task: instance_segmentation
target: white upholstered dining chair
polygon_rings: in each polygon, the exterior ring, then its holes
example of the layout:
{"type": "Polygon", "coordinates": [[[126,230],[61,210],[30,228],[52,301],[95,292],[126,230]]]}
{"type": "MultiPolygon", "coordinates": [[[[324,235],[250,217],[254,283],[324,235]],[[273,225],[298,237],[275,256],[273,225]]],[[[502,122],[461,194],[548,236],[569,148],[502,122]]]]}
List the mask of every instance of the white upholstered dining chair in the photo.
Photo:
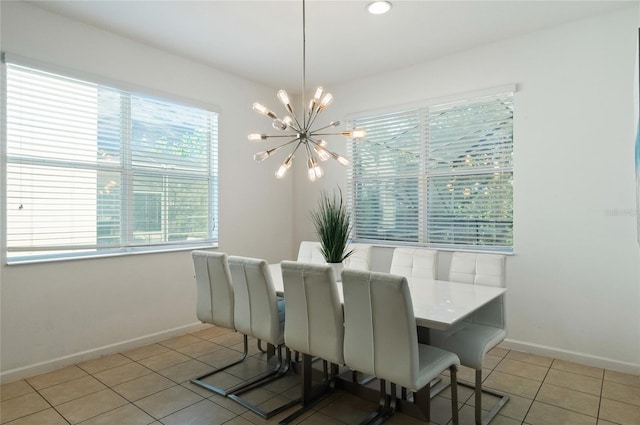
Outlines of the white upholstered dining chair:
{"type": "Polygon", "coordinates": [[[418,343],[416,325],[410,291],[406,277],[381,273],[345,269],[342,273],[345,327],[344,358],[348,367],[370,374],[380,379],[381,406],[373,415],[370,420],[378,423],[393,414],[396,402],[396,384],[413,392],[414,401],[426,418],[430,421],[430,382],[445,370],[449,368],[451,381],[451,404],[453,423],[458,424],[458,415],[456,378],[457,366],[461,363],[456,355],[442,349],[418,343]],[[391,383],[390,397],[386,395],[386,381],[391,383]]]}
{"type": "Polygon", "coordinates": [[[434,250],[415,248],[395,248],[390,269],[390,273],[400,275],[407,277],[412,277],[430,279],[436,279],[437,271],[437,265],[438,251],[434,250]]]}
{"type": "Polygon", "coordinates": [[[281,267],[285,296],[287,303],[287,319],[285,323],[285,343],[288,348],[302,354],[302,393],[301,400],[303,407],[279,423],[281,424],[289,423],[324,397],[333,389],[339,365],[344,365],[343,349],[344,331],[343,310],[333,270],[330,266],[287,261],[281,261],[281,267]],[[318,386],[312,387],[312,376],[311,361],[313,357],[323,359],[325,375],[322,383],[318,386]],[[332,365],[327,369],[327,363],[332,365]]]}
{"type": "Polygon", "coordinates": [[[321,264],[325,264],[326,262],[320,250],[320,242],[310,241],[302,241],[300,244],[297,259],[298,262],[307,263],[321,264]]]}
{"type": "MultiPolygon", "coordinates": [[[[509,399],[508,395],[496,391],[482,388],[482,367],[486,353],[503,341],[506,336],[506,329],[503,298],[500,297],[475,312],[472,316],[448,331],[439,331],[431,330],[430,335],[430,344],[434,345],[453,352],[459,356],[462,365],[475,369],[475,382],[473,386],[475,393],[475,421],[477,425],[488,424],[509,399]],[[482,391],[501,397],[498,402],[485,418],[482,418],[482,391]]],[[[455,252],[452,256],[449,274],[449,281],[501,287],[505,287],[505,266],[506,256],[497,254],[483,254],[455,252]]]]}
{"type": "Polygon", "coordinates": [[[228,260],[234,291],[235,304],[234,313],[234,321],[236,329],[244,334],[261,340],[276,347],[278,359],[275,367],[238,386],[227,390],[228,397],[265,419],[270,417],[298,403],[299,400],[293,400],[285,403],[269,411],[265,411],[256,405],[241,397],[241,394],[285,376],[289,369],[290,363],[290,350],[284,347],[284,327],[285,317],[284,300],[277,297],[266,260],[236,256],[230,256],[228,260]],[[286,349],[286,361],[282,355],[282,349],[286,349]]]}
{"type": "Polygon", "coordinates": [[[371,245],[356,243],[352,243],[348,245],[348,249],[354,251],[344,262],[345,268],[369,271],[371,264],[371,245]]]}
{"type": "MultiPolygon", "coordinates": [[[[197,294],[196,315],[201,322],[235,330],[234,317],[234,295],[228,263],[228,258],[226,253],[197,250],[192,252],[196,280],[197,294]]],[[[190,382],[224,396],[228,395],[226,391],[205,381],[205,379],[219,372],[229,368],[241,362],[247,357],[248,349],[248,336],[243,334],[244,350],[240,358],[203,375],[193,378],[190,382]]]]}

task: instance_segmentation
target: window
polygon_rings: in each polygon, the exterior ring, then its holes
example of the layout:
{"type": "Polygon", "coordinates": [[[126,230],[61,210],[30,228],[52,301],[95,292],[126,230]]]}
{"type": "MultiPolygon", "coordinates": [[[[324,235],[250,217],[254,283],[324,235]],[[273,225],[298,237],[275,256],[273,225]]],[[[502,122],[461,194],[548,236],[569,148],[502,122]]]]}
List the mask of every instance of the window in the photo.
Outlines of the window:
{"type": "Polygon", "coordinates": [[[215,245],[218,239],[217,218],[217,113],[173,102],[61,76],[14,64],[6,64],[6,187],[7,229],[5,243],[8,263],[45,258],[61,258],[163,249],[206,243],[215,245]]]}
{"type": "Polygon", "coordinates": [[[447,249],[464,249],[509,252],[513,251],[513,193],[512,189],[513,115],[513,94],[510,92],[451,103],[435,104],[361,117],[352,120],[353,126],[367,129],[367,140],[350,142],[349,147],[353,160],[349,172],[349,199],[353,222],[353,239],[360,242],[402,244],[447,249]]]}

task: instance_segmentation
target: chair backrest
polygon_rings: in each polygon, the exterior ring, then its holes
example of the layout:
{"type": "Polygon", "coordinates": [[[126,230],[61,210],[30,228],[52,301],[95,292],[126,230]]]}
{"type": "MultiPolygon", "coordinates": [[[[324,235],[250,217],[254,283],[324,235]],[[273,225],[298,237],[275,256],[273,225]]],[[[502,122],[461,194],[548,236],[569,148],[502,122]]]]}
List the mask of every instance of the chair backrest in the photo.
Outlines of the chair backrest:
{"type": "MultiPolygon", "coordinates": [[[[505,270],[506,256],[499,254],[485,254],[454,252],[452,256],[449,272],[449,281],[500,287],[504,287],[506,282],[505,275],[505,270]]],[[[472,318],[472,322],[506,329],[503,297],[500,297],[475,312],[472,318]]]]}
{"type": "Polygon", "coordinates": [[[454,252],[452,256],[449,272],[449,280],[455,282],[470,283],[501,287],[505,286],[505,256],[498,254],[482,254],[472,253],[454,252]]]}
{"type": "Polygon", "coordinates": [[[251,336],[277,346],[284,342],[284,329],[279,320],[276,294],[268,266],[265,260],[259,259],[235,256],[229,256],[228,261],[231,274],[235,297],[235,308],[234,321],[237,330],[246,335],[251,336]]]}
{"type": "Polygon", "coordinates": [[[334,364],[344,364],[343,351],[344,331],[343,310],[332,268],[327,265],[320,265],[288,261],[282,261],[281,266],[284,288],[284,292],[287,305],[285,328],[285,344],[291,349],[306,354],[319,357],[334,364]]]}
{"type": "Polygon", "coordinates": [[[370,270],[371,256],[371,245],[353,243],[348,246],[348,249],[352,249],[353,253],[345,260],[344,264],[346,269],[347,268],[368,271],[370,270]]]}
{"type": "Polygon", "coordinates": [[[192,252],[197,288],[197,304],[196,309],[197,317],[200,321],[235,330],[234,323],[234,296],[227,256],[225,253],[196,250],[192,252]]]}
{"type": "Polygon", "coordinates": [[[416,381],[419,371],[418,347],[416,325],[411,297],[406,277],[382,273],[345,269],[342,273],[345,324],[344,351],[345,364],[351,368],[414,390],[417,385],[416,381]]]}
{"type": "Polygon", "coordinates": [[[437,263],[438,251],[426,249],[400,248],[395,248],[393,254],[390,273],[410,277],[430,279],[436,279],[437,273],[437,263]]]}
{"type": "Polygon", "coordinates": [[[326,261],[322,254],[320,250],[320,242],[308,241],[302,241],[299,248],[297,260],[298,262],[318,264],[325,264],[326,261]]]}

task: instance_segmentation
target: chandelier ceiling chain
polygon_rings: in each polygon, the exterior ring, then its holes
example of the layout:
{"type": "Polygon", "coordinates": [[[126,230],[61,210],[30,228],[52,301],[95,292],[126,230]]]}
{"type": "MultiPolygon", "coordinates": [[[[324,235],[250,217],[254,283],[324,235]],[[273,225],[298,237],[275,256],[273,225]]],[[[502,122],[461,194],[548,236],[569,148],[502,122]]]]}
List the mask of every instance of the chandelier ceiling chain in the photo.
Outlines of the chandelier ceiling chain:
{"type": "Polygon", "coordinates": [[[290,98],[285,90],[278,90],[277,96],[289,114],[280,119],[274,112],[257,102],[253,103],[253,109],[257,112],[270,118],[274,129],[288,133],[272,135],[261,133],[253,133],[248,135],[249,141],[260,141],[272,138],[289,138],[289,140],[268,150],[259,152],[254,155],[254,160],[261,162],[265,160],[278,150],[295,143],[295,146],[275,174],[277,178],[283,178],[292,164],[296,152],[302,145],[306,152],[308,175],[309,180],[314,181],[322,177],[324,173],[318,162],[332,158],[345,166],[349,164],[348,160],[327,148],[327,143],[321,136],[341,135],[352,139],[363,139],[367,133],[362,129],[357,129],[338,132],[322,132],[328,129],[340,125],[340,121],[334,121],[324,126],[315,129],[311,129],[318,116],[333,100],[331,93],[325,93],[322,87],[317,87],[307,107],[305,98],[306,84],[306,19],[305,0],[302,0],[302,57],[302,119],[300,120],[296,115],[291,104],[290,98]]]}

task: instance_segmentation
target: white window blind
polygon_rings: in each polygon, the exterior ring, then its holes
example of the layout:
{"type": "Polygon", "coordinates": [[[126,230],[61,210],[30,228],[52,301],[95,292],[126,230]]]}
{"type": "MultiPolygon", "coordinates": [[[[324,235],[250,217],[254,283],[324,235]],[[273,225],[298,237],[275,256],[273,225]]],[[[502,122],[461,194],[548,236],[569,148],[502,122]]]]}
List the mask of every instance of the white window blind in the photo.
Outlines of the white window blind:
{"type": "Polygon", "coordinates": [[[424,149],[422,139],[421,115],[419,108],[358,119],[355,123],[359,128],[365,128],[367,132],[366,140],[349,144],[352,158],[349,171],[350,191],[349,189],[353,223],[353,239],[358,241],[383,242],[388,241],[418,243],[420,239],[420,230],[424,224],[424,218],[420,213],[420,207],[424,199],[424,149]]]}
{"type": "Polygon", "coordinates": [[[350,196],[349,200],[353,215],[353,237],[354,241],[403,244],[441,248],[512,252],[513,248],[513,193],[512,189],[513,115],[512,92],[459,102],[431,105],[393,113],[378,114],[354,119],[352,125],[367,129],[367,140],[350,142],[349,148],[353,159],[348,178],[350,196]]]}
{"type": "Polygon", "coordinates": [[[8,262],[52,257],[59,258],[150,250],[197,243],[217,243],[217,157],[218,115],[214,112],[49,73],[9,63],[6,67],[6,185],[7,227],[6,242],[8,262]]]}

